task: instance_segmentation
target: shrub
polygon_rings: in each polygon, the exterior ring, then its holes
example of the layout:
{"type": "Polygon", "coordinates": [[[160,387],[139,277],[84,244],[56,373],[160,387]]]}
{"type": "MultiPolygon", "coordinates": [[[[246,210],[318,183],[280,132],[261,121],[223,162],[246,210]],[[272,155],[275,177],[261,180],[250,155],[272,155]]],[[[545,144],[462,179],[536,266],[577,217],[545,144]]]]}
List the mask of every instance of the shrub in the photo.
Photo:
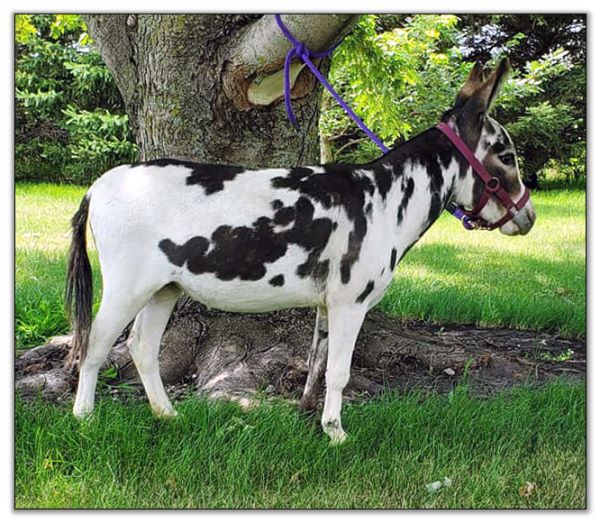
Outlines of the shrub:
{"type": "Polygon", "coordinates": [[[87,184],[112,166],[135,161],[137,152],[130,133],[128,121],[120,95],[108,70],[97,52],[90,47],[91,41],[82,19],[76,15],[16,15],[15,33],[17,54],[15,78],[16,116],[15,157],[15,176],[17,180],[65,182],[87,184]]]}
{"type": "MultiPolygon", "coordinates": [[[[404,140],[434,125],[453,101],[473,64],[463,58],[470,49],[464,44],[476,37],[461,26],[459,17],[450,15],[382,16],[368,15],[361,18],[355,31],[345,39],[334,55],[329,78],[335,88],[364,121],[387,144],[404,140]]],[[[515,142],[526,179],[534,186],[551,171],[576,178],[585,177],[585,65],[579,56],[559,46],[517,67],[491,113],[507,127],[515,142]]],[[[381,152],[355,125],[331,97],[326,94],[320,124],[324,161],[363,162],[378,156],[381,152]]],[[[515,49],[520,49],[529,35],[518,33],[503,41],[491,64],[515,49]]],[[[488,23],[484,31],[495,34],[488,23]]],[[[572,38],[577,38],[578,33],[572,32],[572,38]]]]}

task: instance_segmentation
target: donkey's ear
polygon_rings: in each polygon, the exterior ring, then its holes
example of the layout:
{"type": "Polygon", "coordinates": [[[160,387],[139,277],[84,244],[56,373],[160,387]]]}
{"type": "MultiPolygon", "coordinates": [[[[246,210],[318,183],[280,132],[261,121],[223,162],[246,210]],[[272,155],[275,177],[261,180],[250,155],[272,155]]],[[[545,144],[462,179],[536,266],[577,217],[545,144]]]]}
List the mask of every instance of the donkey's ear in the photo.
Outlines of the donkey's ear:
{"type": "Polygon", "coordinates": [[[455,102],[455,108],[458,108],[464,105],[469,98],[476,92],[483,82],[483,68],[479,63],[475,63],[471,70],[467,79],[459,94],[457,96],[455,102]]]}
{"type": "Polygon", "coordinates": [[[479,88],[477,92],[477,96],[482,101],[486,114],[497,97],[503,84],[509,76],[512,69],[508,58],[503,58],[496,69],[485,81],[479,88]]]}

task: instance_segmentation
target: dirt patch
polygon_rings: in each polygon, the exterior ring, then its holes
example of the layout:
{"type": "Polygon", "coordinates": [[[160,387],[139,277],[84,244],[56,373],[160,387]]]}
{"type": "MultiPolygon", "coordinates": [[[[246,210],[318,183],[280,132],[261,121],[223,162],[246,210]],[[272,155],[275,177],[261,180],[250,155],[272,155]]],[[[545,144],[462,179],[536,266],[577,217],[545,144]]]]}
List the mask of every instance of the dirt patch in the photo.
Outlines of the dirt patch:
{"type": "MultiPolygon", "coordinates": [[[[576,380],[585,378],[586,358],[585,341],[565,339],[551,333],[454,325],[441,327],[417,321],[400,321],[374,310],[368,315],[358,340],[353,360],[351,378],[344,395],[350,399],[373,397],[387,389],[404,391],[416,388],[439,392],[449,392],[460,382],[468,381],[472,393],[485,396],[522,383],[540,384],[558,376],[576,380]]],[[[307,373],[306,361],[314,323],[314,312],[310,310],[291,310],[265,314],[233,314],[210,310],[194,302],[181,302],[163,338],[160,355],[161,374],[172,400],[193,391],[213,397],[230,397],[250,401],[259,392],[264,396],[280,396],[294,401],[300,398],[307,373]]],[[[48,344],[25,352],[16,359],[16,387],[23,395],[40,394],[49,400],[71,398],[78,377],[63,371],[62,366],[70,345],[70,336],[52,339],[48,344]]],[[[139,388],[139,379],[128,351],[125,331],[113,348],[102,373],[102,382],[115,393],[139,388]]]]}

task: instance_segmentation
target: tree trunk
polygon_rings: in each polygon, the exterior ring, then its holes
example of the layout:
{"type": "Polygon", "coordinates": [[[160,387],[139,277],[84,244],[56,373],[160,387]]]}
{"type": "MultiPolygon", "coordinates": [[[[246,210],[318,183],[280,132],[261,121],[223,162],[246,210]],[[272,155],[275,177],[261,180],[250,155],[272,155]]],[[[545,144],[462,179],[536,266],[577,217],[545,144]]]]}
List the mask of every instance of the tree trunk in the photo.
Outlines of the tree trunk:
{"type": "MultiPolygon", "coordinates": [[[[122,94],[139,149],[141,160],[169,157],[212,163],[236,164],[251,167],[291,166],[318,162],[318,123],[321,89],[308,69],[294,63],[293,72],[298,75],[293,85],[294,106],[301,128],[299,133],[289,124],[283,102],[283,62],[290,45],[277,26],[273,16],[245,15],[89,15],[84,17],[105,61],[110,69],[122,94]]],[[[347,33],[356,19],[354,15],[289,15],[282,18],[294,35],[312,49],[322,50],[347,33]]],[[[329,64],[325,58],[319,66],[326,72],[329,64]]]]}

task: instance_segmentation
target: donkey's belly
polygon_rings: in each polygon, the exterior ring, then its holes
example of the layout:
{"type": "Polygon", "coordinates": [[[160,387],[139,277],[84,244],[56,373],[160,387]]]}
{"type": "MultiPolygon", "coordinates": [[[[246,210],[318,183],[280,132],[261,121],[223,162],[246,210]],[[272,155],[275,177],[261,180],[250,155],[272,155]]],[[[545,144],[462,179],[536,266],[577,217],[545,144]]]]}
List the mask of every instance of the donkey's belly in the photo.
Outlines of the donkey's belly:
{"type": "Polygon", "coordinates": [[[310,282],[285,281],[285,276],[262,279],[258,281],[242,281],[237,279],[230,281],[222,281],[211,275],[200,275],[183,277],[177,281],[184,292],[194,299],[210,307],[233,312],[264,312],[295,307],[307,307],[322,304],[323,300],[310,282]],[[283,285],[278,285],[283,279],[283,285]]]}
{"type": "Polygon", "coordinates": [[[289,245],[284,255],[273,261],[265,261],[268,257],[261,252],[250,252],[251,257],[247,260],[234,256],[221,258],[215,265],[205,263],[205,259],[188,258],[186,263],[176,270],[171,263],[169,269],[175,282],[194,299],[211,307],[234,312],[263,312],[294,307],[316,306],[323,303],[326,281],[315,278],[314,274],[301,272],[308,254],[301,247],[289,245]],[[262,255],[262,263],[255,263],[262,255]]]}

